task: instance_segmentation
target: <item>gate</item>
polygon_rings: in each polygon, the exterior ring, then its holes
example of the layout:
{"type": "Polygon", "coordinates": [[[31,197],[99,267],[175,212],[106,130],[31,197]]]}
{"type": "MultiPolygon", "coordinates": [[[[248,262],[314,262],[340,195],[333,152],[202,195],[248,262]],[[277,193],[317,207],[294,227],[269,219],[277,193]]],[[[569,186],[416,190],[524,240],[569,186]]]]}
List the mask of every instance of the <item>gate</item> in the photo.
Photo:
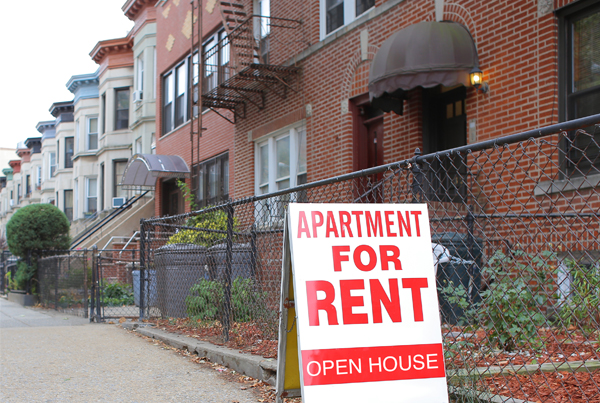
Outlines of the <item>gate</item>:
{"type": "Polygon", "coordinates": [[[98,251],[94,247],[92,262],[92,283],[90,295],[90,320],[98,322],[108,319],[118,319],[122,318],[137,319],[140,315],[140,290],[142,290],[140,279],[139,260],[139,249],[105,249],[98,251]]]}

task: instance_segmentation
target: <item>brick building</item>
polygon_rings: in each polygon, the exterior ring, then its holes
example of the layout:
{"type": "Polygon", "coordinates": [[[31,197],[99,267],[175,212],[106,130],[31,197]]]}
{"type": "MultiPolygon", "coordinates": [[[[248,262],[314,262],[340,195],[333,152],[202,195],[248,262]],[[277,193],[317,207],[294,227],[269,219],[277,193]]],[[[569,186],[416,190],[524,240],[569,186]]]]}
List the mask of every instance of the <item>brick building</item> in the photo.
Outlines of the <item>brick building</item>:
{"type": "MultiPolygon", "coordinates": [[[[194,109],[197,60],[194,56],[197,25],[191,16],[199,12],[182,1],[169,0],[157,2],[157,96],[161,103],[157,108],[157,154],[180,154],[191,166],[227,154],[228,165],[218,160],[212,174],[220,178],[217,186],[229,185],[219,196],[241,197],[259,194],[411,157],[416,149],[429,153],[523,131],[600,112],[600,76],[597,47],[600,6],[598,1],[535,0],[507,2],[372,0],[326,0],[269,2],[248,0],[233,2],[203,1],[203,132],[197,144],[197,120],[190,121],[194,109]],[[373,105],[374,82],[369,97],[369,73],[375,57],[389,61],[394,53],[412,55],[422,49],[418,65],[407,56],[397,73],[383,72],[402,82],[387,92],[393,101],[382,109],[398,111],[384,112],[373,105]],[[447,46],[472,52],[470,61],[447,59],[440,55],[447,46]],[[471,84],[469,73],[480,68],[484,84],[477,89],[471,84]],[[391,48],[383,43],[394,39],[399,41],[391,48]],[[444,42],[450,34],[455,42],[444,42]]],[[[157,186],[157,215],[183,211],[183,203],[167,209],[177,198],[177,189],[166,180],[157,186]]],[[[191,180],[192,189],[208,188],[197,185],[198,180],[191,180]]]]}

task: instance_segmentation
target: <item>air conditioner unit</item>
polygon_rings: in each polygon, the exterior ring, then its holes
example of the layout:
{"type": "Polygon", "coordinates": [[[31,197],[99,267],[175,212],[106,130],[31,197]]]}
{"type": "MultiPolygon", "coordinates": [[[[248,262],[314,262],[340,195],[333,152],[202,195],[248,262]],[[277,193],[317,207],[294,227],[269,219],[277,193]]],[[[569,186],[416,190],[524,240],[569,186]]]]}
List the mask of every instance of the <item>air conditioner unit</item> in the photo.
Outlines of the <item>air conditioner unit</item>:
{"type": "Polygon", "coordinates": [[[138,90],[133,92],[133,102],[135,103],[139,103],[142,101],[143,97],[143,92],[142,90],[138,90]]]}
{"type": "Polygon", "coordinates": [[[124,197],[113,197],[112,200],[112,208],[118,208],[124,205],[126,201],[126,198],[124,197]]]}
{"type": "Polygon", "coordinates": [[[14,200],[10,199],[10,206],[13,207],[14,205],[14,200]]]}

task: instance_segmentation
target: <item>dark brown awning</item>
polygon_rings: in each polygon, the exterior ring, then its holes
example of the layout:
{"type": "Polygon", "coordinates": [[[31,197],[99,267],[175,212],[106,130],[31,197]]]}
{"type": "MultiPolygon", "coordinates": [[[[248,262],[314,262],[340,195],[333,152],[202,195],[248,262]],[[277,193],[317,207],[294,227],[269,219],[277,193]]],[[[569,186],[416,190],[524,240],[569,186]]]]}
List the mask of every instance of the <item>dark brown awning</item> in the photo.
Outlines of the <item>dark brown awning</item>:
{"type": "Polygon", "coordinates": [[[126,188],[155,188],[157,177],[176,178],[186,178],[190,176],[190,171],[186,163],[180,156],[174,155],[136,154],[130,158],[122,178],[120,185],[126,188]]]}
{"type": "Polygon", "coordinates": [[[429,21],[418,23],[407,27],[395,33],[383,42],[371,65],[369,79],[369,92],[371,100],[381,97],[403,98],[402,92],[419,86],[427,88],[436,86],[440,84],[449,87],[459,84],[469,85],[469,73],[474,67],[478,67],[478,58],[476,46],[467,28],[456,22],[434,22],[429,21]]]}

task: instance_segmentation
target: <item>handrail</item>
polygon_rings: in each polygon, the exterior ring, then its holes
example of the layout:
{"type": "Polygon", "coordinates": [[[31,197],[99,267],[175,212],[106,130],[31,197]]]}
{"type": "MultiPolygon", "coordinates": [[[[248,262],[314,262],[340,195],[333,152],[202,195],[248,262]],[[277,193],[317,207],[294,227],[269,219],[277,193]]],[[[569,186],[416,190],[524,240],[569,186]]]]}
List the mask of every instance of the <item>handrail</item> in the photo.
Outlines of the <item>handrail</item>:
{"type": "Polygon", "coordinates": [[[112,236],[102,249],[99,251],[102,252],[106,249],[109,244],[111,244],[114,239],[127,239],[127,236],[112,236]]]}
{"type": "Polygon", "coordinates": [[[103,227],[130,207],[147,194],[150,191],[146,191],[136,197],[129,200],[124,204],[117,209],[116,209],[108,215],[85,231],[75,239],[71,243],[71,249],[75,248],[86,240],[98,230],[103,227]]]}
{"type": "Polygon", "coordinates": [[[119,258],[121,258],[121,255],[123,251],[127,249],[128,245],[135,239],[135,237],[139,235],[139,230],[136,230],[132,236],[131,236],[127,242],[123,247],[119,253],[119,258]]]}

